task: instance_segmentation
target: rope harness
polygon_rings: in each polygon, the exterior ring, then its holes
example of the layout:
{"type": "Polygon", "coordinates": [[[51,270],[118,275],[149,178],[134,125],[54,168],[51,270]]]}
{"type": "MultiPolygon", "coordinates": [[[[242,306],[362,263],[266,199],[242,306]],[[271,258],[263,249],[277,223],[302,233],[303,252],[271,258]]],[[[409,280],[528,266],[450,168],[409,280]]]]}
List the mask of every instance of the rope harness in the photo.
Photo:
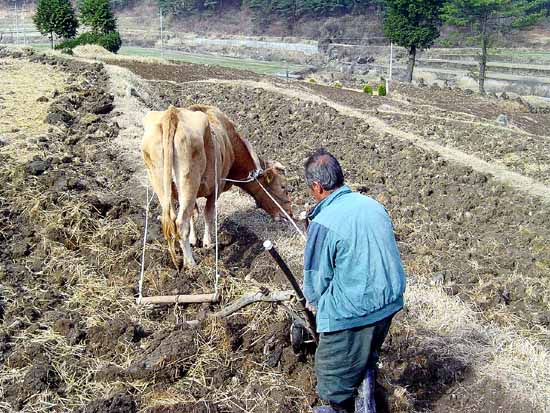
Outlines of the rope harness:
{"type": "Polygon", "coordinates": [[[249,183],[255,181],[264,192],[269,197],[285,216],[288,221],[293,225],[298,234],[302,237],[305,242],[306,236],[301,230],[296,223],[284,209],[277,200],[276,198],[280,198],[273,194],[266,188],[262,185],[258,178],[260,178],[264,173],[264,171],[260,169],[255,170],[250,172],[247,178],[241,179],[243,180],[225,178],[224,181],[232,183],[249,183]]]}
{"type": "Polygon", "coordinates": [[[148,218],[149,206],[154,196],[154,194],[149,197],[149,189],[148,191],[149,186],[147,184],[146,189],[146,198],[145,219],[145,223],[144,227],[145,227],[143,239],[142,253],[141,262],[140,276],[138,286],[138,295],[137,304],[140,304],[142,299],[144,271],[145,257],[145,247],[147,239],[148,223],[148,218]]]}
{"type": "MultiPolygon", "coordinates": [[[[217,140],[212,132],[214,147],[214,161],[215,183],[214,181],[215,197],[214,206],[215,212],[214,217],[215,225],[215,276],[214,295],[218,298],[219,288],[219,253],[218,230],[218,195],[219,197],[218,170],[217,140]]],[[[259,179],[264,173],[263,169],[257,168],[249,173],[247,177],[243,179],[237,179],[221,178],[222,181],[233,183],[250,183],[255,181],[259,186],[280,210],[286,218],[293,226],[297,233],[306,241],[306,237],[304,233],[276,199],[276,196],[271,194],[269,190],[262,185],[259,179]]],[[[147,200],[145,210],[145,225],[142,252],[140,277],[139,279],[137,304],[141,304],[142,296],[145,261],[145,249],[147,237],[148,225],[149,206],[154,196],[154,193],[149,199],[149,187],[147,184],[146,191],[147,200]]]]}

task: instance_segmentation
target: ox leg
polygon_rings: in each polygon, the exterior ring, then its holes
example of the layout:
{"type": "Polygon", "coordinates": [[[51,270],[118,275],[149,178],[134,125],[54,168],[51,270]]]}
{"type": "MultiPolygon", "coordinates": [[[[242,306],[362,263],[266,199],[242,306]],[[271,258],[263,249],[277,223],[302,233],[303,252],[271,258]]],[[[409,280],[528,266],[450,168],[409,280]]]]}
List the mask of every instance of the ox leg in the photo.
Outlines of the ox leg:
{"type": "Polygon", "coordinates": [[[199,185],[193,185],[193,182],[188,179],[180,179],[178,183],[178,189],[181,188],[178,192],[178,197],[179,207],[176,222],[176,224],[180,238],[180,244],[183,255],[184,265],[191,267],[196,265],[191,248],[191,233],[194,226],[192,222],[194,210],[196,206],[196,197],[190,194],[193,190],[189,191],[182,188],[193,188],[199,185]]]}
{"type": "Polygon", "coordinates": [[[178,216],[176,220],[176,224],[180,235],[180,245],[182,250],[183,256],[184,265],[191,267],[195,267],[196,263],[193,256],[190,242],[190,238],[191,220],[192,220],[191,213],[185,214],[185,210],[179,209],[178,216]]]}
{"type": "MultiPolygon", "coordinates": [[[[162,176],[163,178],[163,167],[162,152],[160,142],[161,141],[154,142],[143,149],[143,156],[146,167],[149,180],[158,199],[162,208],[164,195],[162,176]]],[[[169,213],[170,218],[173,222],[176,218],[174,203],[174,185],[170,194],[169,213]]],[[[175,242],[173,240],[167,239],[171,257],[175,267],[178,268],[175,246],[175,242]]],[[[158,220],[161,221],[161,216],[158,216],[158,220]]]]}
{"type": "Polygon", "coordinates": [[[189,237],[189,241],[190,245],[194,246],[197,244],[197,240],[196,231],[194,220],[194,216],[192,215],[190,218],[189,222],[190,232],[189,237]]]}
{"type": "Polygon", "coordinates": [[[216,196],[212,195],[207,198],[204,214],[205,220],[205,227],[203,241],[203,245],[205,248],[209,248],[213,245],[212,241],[211,234],[212,229],[217,230],[214,226],[215,210],[215,197],[216,196]]]}
{"type": "Polygon", "coordinates": [[[193,213],[190,220],[190,237],[189,235],[190,244],[194,246],[197,244],[197,239],[195,221],[198,217],[199,213],[199,208],[197,203],[195,203],[195,205],[193,213]]]}

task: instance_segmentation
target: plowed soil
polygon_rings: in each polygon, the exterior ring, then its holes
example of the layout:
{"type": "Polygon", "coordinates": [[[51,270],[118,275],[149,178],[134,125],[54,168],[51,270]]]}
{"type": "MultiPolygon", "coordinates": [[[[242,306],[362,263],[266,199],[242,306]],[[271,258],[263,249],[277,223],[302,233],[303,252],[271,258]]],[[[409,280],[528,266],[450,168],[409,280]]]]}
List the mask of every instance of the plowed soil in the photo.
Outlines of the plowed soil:
{"type": "MultiPolygon", "coordinates": [[[[245,197],[235,192],[222,199],[237,206],[221,214],[220,231],[222,304],[195,306],[145,307],[135,305],[142,250],[145,190],[133,184],[140,182],[144,172],[139,169],[139,132],[133,156],[117,147],[120,114],[105,65],[0,49],[0,68],[10,75],[21,63],[30,76],[46,69],[64,76],[61,84],[44,92],[44,129],[35,130],[4,123],[0,132],[0,410],[106,412],[307,412],[316,401],[312,348],[293,354],[288,335],[293,305],[255,304],[224,320],[204,317],[245,293],[267,286],[270,290],[290,288],[262,251],[259,225],[278,229],[245,197]]],[[[440,295],[410,297],[410,306],[397,317],[384,349],[377,398],[380,411],[532,412],[545,408],[545,395],[513,390],[508,377],[482,375],[483,366],[498,366],[491,337],[486,331],[509,331],[536,347],[549,344],[550,207],[541,199],[515,189],[464,164],[453,163],[323,103],[313,103],[257,86],[211,82],[211,78],[267,81],[249,73],[190,65],[131,63],[116,60],[109,63],[130,68],[140,81],[129,93],[146,109],[163,110],[170,104],[182,106],[198,103],[216,105],[229,115],[263,158],[273,158],[285,164],[297,212],[312,202],[302,180],[302,162],[316,147],[324,146],[341,160],[349,186],[382,202],[390,212],[410,281],[410,291],[434,290],[440,295]],[[450,324],[434,326],[428,322],[464,306],[471,309],[465,335],[450,324]],[[431,303],[437,297],[453,307],[431,303]]],[[[275,83],[273,87],[306,90],[417,132],[432,127],[449,138],[442,143],[497,162],[495,145],[477,145],[460,130],[453,130],[455,119],[476,122],[488,141],[503,142],[525,162],[543,166],[538,169],[510,163],[510,168],[547,183],[547,143],[542,118],[532,116],[533,122],[517,122],[508,132],[489,125],[501,110],[500,103],[481,104],[484,112],[475,118],[450,96],[440,95],[436,103],[450,124],[429,118],[433,111],[422,109],[422,92],[399,90],[400,95],[411,95],[411,101],[365,96],[313,86],[275,83]],[[412,116],[384,113],[384,109],[427,115],[424,124],[412,116]],[[509,141],[518,136],[526,149],[519,151],[509,141]]],[[[158,204],[153,200],[147,236],[145,295],[211,292],[213,251],[196,248],[199,267],[178,274],[172,267],[157,219],[158,204]]],[[[27,109],[13,106],[9,97],[0,98],[12,124],[27,109]]],[[[299,275],[300,250],[284,255],[299,275]]],[[[545,374],[532,371],[528,379],[544,388],[545,374]]],[[[11,92],[32,94],[9,82],[4,85],[11,92]]],[[[512,104],[509,117],[526,109],[518,103],[512,104]]],[[[279,229],[291,243],[296,241],[289,229],[279,229]]]]}

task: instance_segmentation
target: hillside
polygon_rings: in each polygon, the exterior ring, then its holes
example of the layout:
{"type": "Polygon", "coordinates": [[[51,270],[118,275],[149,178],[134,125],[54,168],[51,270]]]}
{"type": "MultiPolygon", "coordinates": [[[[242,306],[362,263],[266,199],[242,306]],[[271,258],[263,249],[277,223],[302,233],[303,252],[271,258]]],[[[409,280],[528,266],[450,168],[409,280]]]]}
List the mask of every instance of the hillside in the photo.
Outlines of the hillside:
{"type": "MultiPolygon", "coordinates": [[[[271,8],[265,8],[261,0],[252,0],[242,3],[237,0],[196,0],[190,8],[183,3],[172,0],[111,0],[116,16],[123,32],[137,29],[159,31],[159,3],[164,9],[164,23],[168,30],[211,36],[263,36],[318,40],[328,38],[341,42],[354,43],[368,39],[370,44],[374,41],[380,44],[386,43],[382,32],[383,1],[375,0],[360,2],[353,2],[346,0],[326,0],[317,2],[317,7],[309,5],[312,0],[301,0],[302,7],[290,17],[283,6],[277,6],[277,1],[267,2],[272,4],[271,8]]],[[[4,34],[4,42],[9,42],[10,35],[18,28],[33,32],[32,15],[36,1],[20,1],[15,3],[0,0],[0,33],[4,34]]],[[[543,48],[550,45],[550,22],[546,20],[528,30],[497,34],[492,47],[520,47],[543,48]]],[[[477,39],[468,31],[444,24],[441,30],[441,36],[436,42],[436,46],[445,47],[471,47],[477,45],[477,39]]]]}

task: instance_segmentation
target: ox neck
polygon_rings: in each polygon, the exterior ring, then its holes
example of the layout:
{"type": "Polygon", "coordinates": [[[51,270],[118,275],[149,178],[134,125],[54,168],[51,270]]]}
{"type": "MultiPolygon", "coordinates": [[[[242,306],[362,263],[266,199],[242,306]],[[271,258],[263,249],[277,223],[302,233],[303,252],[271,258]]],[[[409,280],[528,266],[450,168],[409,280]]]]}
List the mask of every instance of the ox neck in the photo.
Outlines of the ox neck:
{"type": "Polygon", "coordinates": [[[264,191],[256,181],[240,184],[237,185],[246,192],[253,197],[257,204],[259,206],[265,210],[266,202],[272,202],[264,191]]]}
{"type": "MultiPolygon", "coordinates": [[[[250,158],[244,159],[239,159],[240,162],[237,162],[237,158],[233,165],[228,174],[227,178],[237,181],[244,181],[248,180],[253,173],[258,170],[258,165],[250,158]]],[[[234,186],[235,185],[241,188],[247,192],[252,196],[252,191],[259,187],[256,182],[252,181],[250,182],[234,182],[234,186]],[[255,188],[253,190],[249,187],[255,188]]],[[[262,159],[258,158],[259,160],[259,166],[263,172],[266,167],[266,163],[262,159]]]]}

